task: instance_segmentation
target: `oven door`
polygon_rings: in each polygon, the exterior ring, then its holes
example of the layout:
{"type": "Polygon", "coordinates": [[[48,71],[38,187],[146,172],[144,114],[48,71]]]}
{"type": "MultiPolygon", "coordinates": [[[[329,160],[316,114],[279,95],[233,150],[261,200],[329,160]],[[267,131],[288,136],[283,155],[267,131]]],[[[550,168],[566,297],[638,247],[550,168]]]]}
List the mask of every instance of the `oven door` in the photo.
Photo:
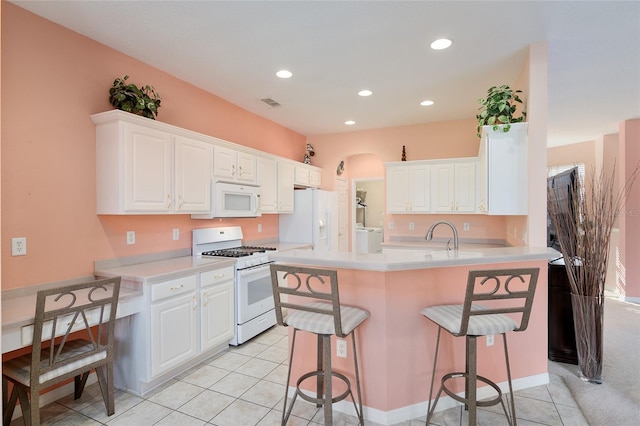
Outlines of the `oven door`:
{"type": "Polygon", "coordinates": [[[242,324],[254,318],[271,310],[275,307],[274,303],[269,264],[260,265],[237,271],[236,286],[236,297],[237,304],[236,308],[237,314],[237,323],[242,324]]]}

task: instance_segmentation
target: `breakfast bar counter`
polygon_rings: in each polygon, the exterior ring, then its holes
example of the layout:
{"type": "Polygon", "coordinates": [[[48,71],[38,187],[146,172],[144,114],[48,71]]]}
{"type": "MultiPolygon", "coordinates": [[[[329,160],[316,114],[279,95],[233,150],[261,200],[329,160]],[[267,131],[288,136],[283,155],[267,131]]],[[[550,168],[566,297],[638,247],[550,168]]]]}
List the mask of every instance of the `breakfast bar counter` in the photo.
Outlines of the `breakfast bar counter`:
{"type": "MultiPolygon", "coordinates": [[[[529,325],[525,332],[509,334],[509,346],[514,390],[548,384],[547,356],[547,262],[556,252],[547,248],[501,247],[451,251],[436,249],[395,249],[380,253],[327,253],[305,250],[295,250],[275,253],[269,257],[274,261],[337,270],[341,303],[368,309],[370,316],[357,331],[358,355],[362,381],[365,419],[381,424],[393,424],[426,415],[437,327],[421,315],[420,310],[426,306],[463,303],[469,270],[538,267],[540,272],[529,325]]],[[[496,339],[496,344],[488,347],[483,338],[478,347],[478,373],[489,377],[501,386],[506,385],[502,339],[496,339]]],[[[465,339],[447,336],[442,340],[438,362],[438,374],[448,371],[464,371],[465,339]]],[[[315,367],[315,339],[302,333],[297,338],[297,353],[292,366],[292,379],[315,367]]],[[[332,361],[335,368],[353,379],[353,358],[349,351],[347,359],[334,357],[332,361]]],[[[446,396],[438,405],[438,410],[454,406],[453,400],[446,396]]],[[[343,401],[335,406],[336,410],[349,412],[353,407],[343,401]]],[[[479,388],[479,399],[488,395],[488,388],[479,388]]],[[[295,378],[289,385],[295,387],[295,378]]]]}

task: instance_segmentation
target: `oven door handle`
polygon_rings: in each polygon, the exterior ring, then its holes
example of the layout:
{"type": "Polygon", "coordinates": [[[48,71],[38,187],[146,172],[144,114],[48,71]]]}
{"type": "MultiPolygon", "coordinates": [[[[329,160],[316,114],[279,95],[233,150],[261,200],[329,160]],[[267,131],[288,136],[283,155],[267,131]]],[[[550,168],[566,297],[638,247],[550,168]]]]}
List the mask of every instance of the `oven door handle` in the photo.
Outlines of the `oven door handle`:
{"type": "Polygon", "coordinates": [[[253,266],[238,270],[238,272],[237,270],[238,276],[242,277],[259,273],[266,269],[269,269],[269,264],[274,262],[267,262],[269,263],[265,263],[258,265],[253,266]]]}

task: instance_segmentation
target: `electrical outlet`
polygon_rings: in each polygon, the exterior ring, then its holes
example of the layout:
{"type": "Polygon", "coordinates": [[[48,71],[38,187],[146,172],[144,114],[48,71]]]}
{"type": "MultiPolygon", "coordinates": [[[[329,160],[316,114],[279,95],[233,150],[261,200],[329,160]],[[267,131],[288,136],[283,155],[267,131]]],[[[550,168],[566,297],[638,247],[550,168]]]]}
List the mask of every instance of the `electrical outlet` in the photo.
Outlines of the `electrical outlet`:
{"type": "Polygon", "coordinates": [[[389,230],[393,230],[394,229],[394,225],[393,222],[389,222],[388,224],[388,228],[389,230]]]}
{"type": "Polygon", "coordinates": [[[414,230],[415,228],[415,226],[413,222],[410,222],[409,225],[409,230],[414,230]]]}
{"type": "Polygon", "coordinates": [[[464,232],[465,231],[469,231],[470,229],[470,224],[466,222],[463,225],[464,232]]]}
{"type": "Polygon", "coordinates": [[[486,338],[486,346],[493,346],[494,344],[494,335],[487,335],[486,338]]]}
{"type": "Polygon", "coordinates": [[[131,245],[135,244],[135,231],[128,231],[126,235],[127,241],[127,245],[131,245]]]}
{"type": "Polygon", "coordinates": [[[336,354],[338,357],[345,358],[347,357],[347,344],[346,340],[338,339],[336,341],[336,354]]]}
{"type": "Polygon", "coordinates": [[[21,237],[17,238],[12,238],[12,256],[23,256],[27,254],[26,237],[21,237]]]}
{"type": "Polygon", "coordinates": [[[179,233],[179,228],[173,228],[173,232],[172,236],[174,241],[177,240],[179,240],[179,236],[180,232],[179,233]]]}
{"type": "Polygon", "coordinates": [[[260,223],[258,223],[258,231],[256,232],[261,233],[262,231],[262,224],[260,223]]]}

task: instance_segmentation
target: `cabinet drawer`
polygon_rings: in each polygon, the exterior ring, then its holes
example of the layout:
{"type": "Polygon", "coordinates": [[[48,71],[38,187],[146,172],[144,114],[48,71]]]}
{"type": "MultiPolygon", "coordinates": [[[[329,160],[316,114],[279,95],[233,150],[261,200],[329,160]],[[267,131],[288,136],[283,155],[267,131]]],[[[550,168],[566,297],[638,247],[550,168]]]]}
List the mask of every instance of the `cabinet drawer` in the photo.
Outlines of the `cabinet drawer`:
{"type": "Polygon", "coordinates": [[[196,274],[160,283],[151,286],[151,301],[154,302],[169,297],[195,290],[197,285],[196,274]]]}
{"type": "Polygon", "coordinates": [[[201,287],[204,287],[229,280],[234,280],[234,267],[232,266],[223,268],[201,273],[201,287]]]}

